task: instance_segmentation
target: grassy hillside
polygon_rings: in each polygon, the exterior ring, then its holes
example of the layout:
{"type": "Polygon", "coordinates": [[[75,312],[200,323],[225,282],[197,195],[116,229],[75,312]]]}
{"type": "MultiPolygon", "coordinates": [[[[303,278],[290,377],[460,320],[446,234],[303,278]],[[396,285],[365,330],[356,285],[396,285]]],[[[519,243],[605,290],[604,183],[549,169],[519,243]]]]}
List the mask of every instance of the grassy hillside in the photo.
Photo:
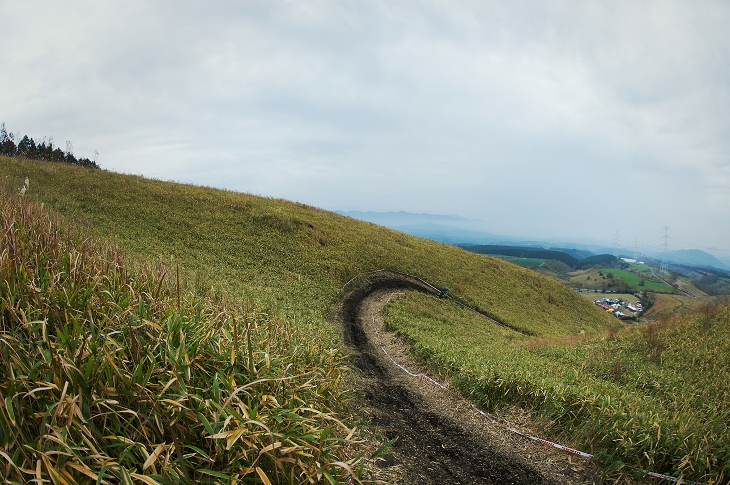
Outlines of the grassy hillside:
{"type": "Polygon", "coordinates": [[[693,312],[708,304],[721,300],[724,297],[691,297],[675,294],[650,294],[649,297],[653,302],[652,306],[645,314],[646,317],[656,320],[669,317],[680,313],[693,312]]]}
{"type": "MultiPolygon", "coordinates": [[[[671,414],[651,414],[654,407],[667,405],[667,393],[647,398],[643,391],[605,378],[616,362],[608,358],[613,340],[588,339],[584,344],[578,334],[626,336],[615,332],[620,323],[563,285],[536,273],[500,260],[414,237],[296,203],[44,162],[0,158],[0,183],[16,193],[26,177],[31,181],[23,199],[57,211],[81,233],[118,245],[134,261],[158,266],[159,273],[146,290],[138,290],[131,281],[134,295],[159,295],[150,288],[159,283],[167,302],[148,316],[145,309],[156,297],[142,304],[130,296],[114,325],[121,342],[108,344],[135,349],[123,330],[130,315],[153,323],[158,330],[150,334],[151,348],[166,349],[170,333],[166,323],[177,312],[173,276],[179,264],[182,287],[190,291],[183,303],[191,339],[200,326],[208,363],[192,370],[191,378],[207,382],[236,346],[236,360],[219,380],[227,379],[227,392],[256,377],[247,366],[247,349],[232,332],[233,318],[251,318],[251,307],[260,320],[260,332],[252,350],[256,373],[267,368],[267,378],[284,375],[287,362],[293,362],[312,382],[314,396],[299,395],[297,386],[253,389],[246,410],[262,415],[268,430],[283,417],[291,417],[291,433],[277,423],[277,432],[296,443],[308,440],[310,426],[295,422],[303,419],[302,401],[313,401],[316,411],[345,422],[345,426],[321,424],[310,445],[327,451],[331,464],[335,454],[354,460],[347,448],[328,444],[328,433],[340,440],[353,424],[341,403],[347,390],[344,355],[336,326],[329,319],[333,306],[343,295],[342,286],[356,275],[384,267],[416,275],[438,285],[449,285],[452,295],[504,323],[509,329],[492,326],[442,301],[416,294],[399,300],[386,309],[388,323],[413,343],[416,353],[452,377],[464,391],[490,407],[508,403],[534,410],[553,422],[553,433],[572,430],[574,443],[585,443],[610,464],[626,463],[706,479],[718,478],[728,461],[700,463],[702,456],[683,453],[680,446],[662,452],[665,441],[650,439],[655,421],[668,428],[661,433],[692,444],[686,430],[677,430],[671,414]],[[637,409],[649,418],[631,419],[637,409]]],[[[263,452],[268,458],[247,464],[250,478],[259,476],[256,467],[276,477],[313,475],[316,480],[328,480],[312,463],[287,460],[273,448],[263,452]]],[[[202,418],[190,425],[206,443],[230,428],[206,427],[202,418]]],[[[697,422],[692,428],[727,444],[726,433],[697,422]]],[[[212,390],[200,384],[194,394],[207,396],[201,402],[217,402],[212,390]]],[[[68,358],[78,368],[78,344],[73,344],[68,358]]],[[[169,473],[182,474],[184,458],[177,460],[169,473]]],[[[343,477],[342,468],[332,464],[326,472],[343,477]]],[[[4,398],[10,395],[11,383],[0,386],[4,398]]],[[[176,397],[168,399],[178,402],[184,391],[175,387],[176,397]]],[[[153,440],[146,444],[146,453],[154,454],[153,440]]],[[[626,344],[627,355],[642,347],[626,344]]],[[[209,470],[229,474],[220,464],[209,470]]],[[[62,390],[65,377],[58,376],[56,386],[62,390]]],[[[696,392],[701,380],[693,380],[691,389],[696,392]]],[[[63,402],[58,389],[51,399],[63,402]]],[[[22,302],[35,310],[32,299],[22,302]]],[[[26,339],[40,332],[34,327],[26,339]]],[[[721,450],[707,445],[710,454],[721,450]]],[[[136,460],[146,462],[143,451],[136,460]]],[[[222,426],[220,413],[213,418],[222,426]]]]}
{"type": "Polygon", "coordinates": [[[356,456],[341,464],[352,431],[337,419],[335,411],[343,407],[342,358],[309,335],[262,312],[256,304],[243,307],[208,296],[200,296],[180,287],[171,269],[127,260],[117,248],[71,230],[61,219],[26,198],[0,189],[0,406],[0,468],[4,483],[52,482],[58,484],[89,483],[136,483],[159,484],[268,481],[291,484],[346,476],[346,471],[360,465],[356,456]]]}
{"type": "Polygon", "coordinates": [[[469,253],[458,248],[425,240],[300,204],[220,190],[171,183],[57,164],[0,158],[0,174],[5,184],[18,188],[26,176],[30,178],[30,188],[25,196],[50,206],[87,230],[114,240],[127,251],[164,262],[177,261],[187,270],[198,272],[200,290],[216,286],[239,298],[253,297],[270,308],[304,321],[325,341],[337,347],[337,335],[323,322],[333,303],[340,297],[342,285],[357,274],[380,268],[389,268],[418,275],[437,285],[449,285],[453,295],[481,309],[507,325],[535,335],[577,334],[581,330],[598,331],[612,325],[613,321],[561,284],[500,260],[469,253]]]}
{"type": "Polygon", "coordinates": [[[423,295],[406,295],[393,300],[384,310],[386,324],[410,342],[416,354],[446,375],[455,386],[487,408],[494,410],[505,405],[514,405],[533,410],[547,425],[547,431],[557,434],[562,430],[571,430],[570,435],[562,438],[575,447],[595,454],[609,467],[620,468],[626,465],[713,483],[725,483],[730,473],[730,359],[730,305],[703,306],[700,312],[683,314],[660,322],[608,333],[599,338],[579,337],[536,339],[496,326],[454,305],[452,309],[423,295]]]}

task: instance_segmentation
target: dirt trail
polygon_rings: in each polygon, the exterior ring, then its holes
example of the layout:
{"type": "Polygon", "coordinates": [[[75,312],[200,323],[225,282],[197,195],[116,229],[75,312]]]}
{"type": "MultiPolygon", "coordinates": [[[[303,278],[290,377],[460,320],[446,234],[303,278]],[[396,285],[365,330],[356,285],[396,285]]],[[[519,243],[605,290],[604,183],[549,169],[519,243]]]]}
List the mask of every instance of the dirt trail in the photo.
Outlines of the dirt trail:
{"type": "MultiPolygon", "coordinates": [[[[374,425],[389,439],[398,438],[392,453],[382,463],[385,477],[392,483],[421,484],[595,484],[596,469],[574,457],[533,443],[490,423],[475,412],[468,402],[421,380],[410,377],[398,368],[386,357],[381,347],[398,362],[417,372],[424,370],[408,356],[407,349],[392,333],[383,332],[379,313],[385,303],[398,292],[419,291],[433,293],[433,289],[417,280],[394,274],[381,273],[371,277],[344,299],[339,310],[345,342],[350,349],[352,361],[359,370],[361,391],[366,401],[364,407],[374,425]]],[[[529,421],[518,413],[510,415],[510,422],[529,431],[529,421]]]]}

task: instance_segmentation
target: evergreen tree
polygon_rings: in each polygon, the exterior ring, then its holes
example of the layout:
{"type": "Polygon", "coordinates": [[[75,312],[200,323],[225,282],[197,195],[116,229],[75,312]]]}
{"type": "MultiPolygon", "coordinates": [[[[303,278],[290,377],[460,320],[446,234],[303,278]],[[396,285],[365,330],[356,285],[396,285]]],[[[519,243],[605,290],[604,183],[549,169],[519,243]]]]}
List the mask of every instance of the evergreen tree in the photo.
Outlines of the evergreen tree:
{"type": "Polygon", "coordinates": [[[53,145],[53,138],[43,139],[40,143],[36,143],[32,137],[25,136],[20,140],[16,147],[15,140],[16,136],[7,132],[4,121],[0,125],[0,155],[9,156],[19,156],[31,159],[69,163],[90,168],[99,168],[95,161],[90,160],[86,158],[77,159],[73,153],[73,146],[70,140],[66,142],[66,152],[53,145]]]}

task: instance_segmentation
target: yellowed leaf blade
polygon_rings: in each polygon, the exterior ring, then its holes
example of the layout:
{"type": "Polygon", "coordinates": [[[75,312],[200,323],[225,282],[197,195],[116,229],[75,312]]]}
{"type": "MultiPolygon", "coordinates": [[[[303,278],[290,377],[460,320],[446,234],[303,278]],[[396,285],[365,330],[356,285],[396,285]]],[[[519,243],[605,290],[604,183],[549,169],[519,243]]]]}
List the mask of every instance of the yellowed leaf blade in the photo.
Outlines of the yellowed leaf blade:
{"type": "Polygon", "coordinates": [[[272,485],[269,479],[265,473],[260,467],[256,467],[256,471],[262,481],[265,485],[272,485]]]}

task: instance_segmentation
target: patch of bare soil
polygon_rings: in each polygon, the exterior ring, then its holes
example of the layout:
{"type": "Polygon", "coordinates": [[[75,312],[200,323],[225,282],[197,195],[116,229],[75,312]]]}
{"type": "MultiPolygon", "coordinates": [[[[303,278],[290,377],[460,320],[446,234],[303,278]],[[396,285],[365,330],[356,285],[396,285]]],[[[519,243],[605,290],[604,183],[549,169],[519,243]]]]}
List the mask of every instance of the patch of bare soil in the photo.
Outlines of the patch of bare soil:
{"type": "MultiPolygon", "coordinates": [[[[378,462],[382,469],[380,477],[390,483],[420,484],[599,484],[599,471],[583,459],[535,443],[512,433],[480,416],[467,401],[452,392],[442,390],[428,382],[409,376],[389,360],[382,348],[397,362],[418,374],[426,369],[409,357],[407,346],[391,333],[383,331],[380,311],[386,302],[400,291],[419,291],[433,293],[433,289],[419,281],[395,274],[382,273],[372,277],[343,300],[339,312],[343,328],[343,336],[359,375],[359,388],[365,402],[363,407],[373,425],[388,439],[397,438],[391,452],[378,462]]],[[[511,426],[532,433],[532,425],[525,414],[513,410],[498,418],[507,418],[511,426]]]]}

